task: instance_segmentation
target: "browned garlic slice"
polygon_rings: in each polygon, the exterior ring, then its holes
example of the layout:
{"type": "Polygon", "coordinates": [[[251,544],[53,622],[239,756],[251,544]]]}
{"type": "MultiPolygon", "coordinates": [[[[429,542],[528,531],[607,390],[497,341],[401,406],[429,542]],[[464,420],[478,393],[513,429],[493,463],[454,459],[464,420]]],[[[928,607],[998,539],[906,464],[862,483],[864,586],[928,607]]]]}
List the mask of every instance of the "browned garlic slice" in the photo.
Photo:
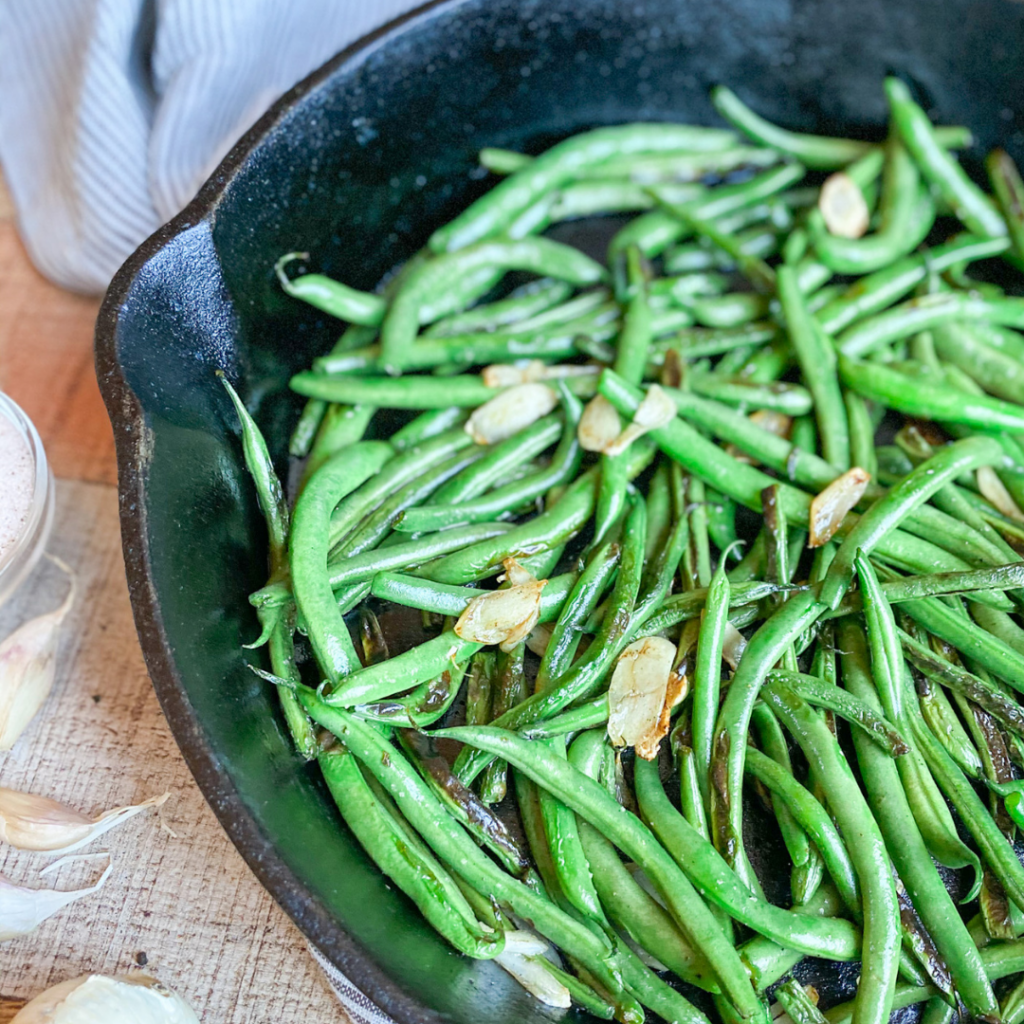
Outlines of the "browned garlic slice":
{"type": "Polygon", "coordinates": [[[572,1003],[569,991],[544,965],[543,955],[549,948],[548,944],[533,932],[522,929],[506,931],[504,949],[493,959],[529,992],[546,1005],[568,1009],[572,1003]]]}
{"type": "Polygon", "coordinates": [[[747,640],[731,621],[727,621],[724,629],[723,648],[723,658],[731,668],[735,671],[746,648],[747,640]]]}
{"type": "Polygon", "coordinates": [[[113,868],[113,864],[109,864],[95,885],[76,890],[64,891],[49,889],[32,889],[16,885],[0,875],[0,942],[5,942],[32,932],[47,919],[72,902],[97,892],[106,882],[113,868]]]}
{"type": "Polygon", "coordinates": [[[605,450],[606,454],[616,455],[626,450],[633,441],[652,430],[658,429],[673,421],[676,415],[676,404],[658,384],[652,384],[637,409],[631,422],[605,450]]]}
{"type": "Polygon", "coordinates": [[[618,412],[604,396],[599,394],[589,401],[584,408],[577,427],[577,436],[582,450],[603,453],[614,442],[621,432],[621,423],[618,412]]]}
{"type": "Polygon", "coordinates": [[[88,975],[68,980],[51,988],[25,1005],[10,1024],[199,1024],[196,1014],[182,998],[148,974],[134,974],[130,976],[111,977],[100,975],[88,975]]]}
{"type": "Polygon", "coordinates": [[[56,671],[56,652],[60,626],[74,603],[76,592],[76,577],[72,569],[57,558],[48,557],[69,575],[70,585],[66,597],[57,609],[26,622],[0,642],[0,751],[10,750],[42,706],[52,689],[56,671]]]}
{"type": "Polygon", "coordinates": [[[870,475],[861,467],[854,467],[835,479],[812,499],[809,516],[809,548],[817,548],[829,541],[841,525],[846,515],[861,499],[870,481],[870,475]]]}
{"type": "Polygon", "coordinates": [[[502,392],[474,411],[464,427],[478,445],[493,444],[511,437],[553,410],[558,402],[557,392],[541,382],[517,384],[502,392]]]}
{"type": "Polygon", "coordinates": [[[858,238],[864,235],[868,228],[870,216],[866,201],[861,190],[849,175],[842,172],[838,172],[829,176],[823,184],[819,195],[818,206],[830,234],[846,238],[858,238]]]}
{"type": "Polygon", "coordinates": [[[607,729],[609,738],[615,746],[633,746],[639,756],[651,761],[656,757],[661,740],[668,731],[670,700],[679,701],[685,693],[685,681],[680,681],[673,671],[677,648],[669,640],[656,636],[639,638],[627,647],[616,662],[608,692],[609,716],[607,729]]]}
{"type": "Polygon", "coordinates": [[[523,363],[509,364],[494,364],[485,368],[482,373],[483,383],[489,387],[509,387],[521,384],[583,376],[596,376],[602,368],[596,364],[577,365],[573,364],[557,364],[549,365],[540,360],[531,360],[523,363]]]}
{"type": "Polygon", "coordinates": [[[507,558],[504,563],[506,570],[505,577],[511,585],[507,588],[490,591],[471,600],[455,624],[454,631],[461,639],[488,645],[498,644],[502,651],[509,652],[532,631],[539,617],[541,593],[548,581],[536,579],[513,558],[507,558]]]}
{"type": "Polygon", "coordinates": [[[984,498],[988,501],[1003,515],[1018,522],[1024,522],[1024,514],[992,467],[988,466],[982,466],[976,472],[976,477],[979,490],[984,498]]]}
{"type": "Polygon", "coordinates": [[[147,808],[161,806],[171,794],[165,793],[136,805],[116,808],[92,818],[49,798],[22,793],[11,789],[0,787],[0,842],[5,842],[19,849],[44,852],[68,852],[78,849],[147,808]]]}

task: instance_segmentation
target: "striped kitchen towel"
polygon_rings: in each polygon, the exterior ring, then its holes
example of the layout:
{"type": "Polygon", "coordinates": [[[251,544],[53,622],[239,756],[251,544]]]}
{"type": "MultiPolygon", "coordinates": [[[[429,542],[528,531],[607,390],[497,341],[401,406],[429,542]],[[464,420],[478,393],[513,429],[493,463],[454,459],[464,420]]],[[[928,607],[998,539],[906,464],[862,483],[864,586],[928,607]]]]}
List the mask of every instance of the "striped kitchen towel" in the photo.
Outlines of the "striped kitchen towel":
{"type": "Polygon", "coordinates": [[[360,36],[418,5],[420,0],[5,0],[0,18],[0,160],[14,203],[22,236],[36,267],[60,285],[84,293],[101,293],[122,262],[155,229],[185,206],[240,135],[289,87],[360,36]]]}

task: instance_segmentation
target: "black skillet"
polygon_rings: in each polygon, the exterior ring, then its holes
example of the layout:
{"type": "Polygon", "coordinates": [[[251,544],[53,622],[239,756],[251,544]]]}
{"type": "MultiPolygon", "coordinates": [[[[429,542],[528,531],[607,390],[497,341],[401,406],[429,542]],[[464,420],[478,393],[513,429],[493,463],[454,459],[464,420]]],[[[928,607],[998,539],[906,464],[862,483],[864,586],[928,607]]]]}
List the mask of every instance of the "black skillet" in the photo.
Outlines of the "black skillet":
{"type": "MultiPolygon", "coordinates": [[[[284,471],[287,436],[300,404],[286,390],[287,377],[332,343],[339,325],[282,295],[270,269],[281,253],[308,248],[318,269],[368,289],[485,187],[474,156],[486,144],[536,151],[581,128],[643,119],[719,123],[706,97],[712,84],[726,82],[770,119],[795,128],[879,138],[886,118],[880,83],[888,72],[903,76],[939,122],[972,126],[981,152],[999,141],[1019,159],[1024,153],[1021,106],[1024,3],[893,0],[447,0],[421,10],[350,47],[286,95],[239,143],[189,207],[132,255],[110,288],[96,327],[97,372],[117,438],[124,554],[136,623],[150,674],[177,741],[211,806],[251,868],[314,944],[401,1024],[533,1024],[560,1016],[527,996],[498,968],[454,955],[374,869],[334,814],[316,772],[292,753],[270,689],[247,670],[240,645],[256,636],[256,621],[244,596],[265,580],[265,533],[241,459],[235,419],[213,370],[225,369],[258,419],[284,471]]],[[[821,975],[827,998],[849,992],[850,972],[821,975]]]]}

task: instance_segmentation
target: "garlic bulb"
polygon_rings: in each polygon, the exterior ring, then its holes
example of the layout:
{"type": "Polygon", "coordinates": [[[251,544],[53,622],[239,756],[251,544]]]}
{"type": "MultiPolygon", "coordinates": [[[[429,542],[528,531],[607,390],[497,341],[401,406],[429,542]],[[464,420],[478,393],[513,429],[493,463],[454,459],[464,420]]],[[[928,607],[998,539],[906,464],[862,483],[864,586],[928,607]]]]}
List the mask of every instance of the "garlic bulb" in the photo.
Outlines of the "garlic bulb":
{"type": "Polygon", "coordinates": [[[87,975],[66,981],[46,991],[25,1005],[10,1024],[199,1024],[197,1015],[183,999],[150,975],[136,974],[129,976],[110,977],[101,975],[87,975]]]}
{"type": "Polygon", "coordinates": [[[0,643],[0,751],[10,750],[46,700],[54,683],[56,650],[60,626],[73,604],[76,592],[76,577],[71,568],[55,557],[47,556],[70,576],[70,586],[66,598],[58,608],[23,624],[0,643]]]}
{"type": "Polygon", "coordinates": [[[0,842],[5,842],[19,849],[46,852],[58,851],[69,852],[81,847],[145,809],[160,806],[169,798],[169,792],[135,805],[116,808],[91,819],[71,808],[51,799],[0,787],[0,842]]]}
{"type": "Polygon", "coordinates": [[[0,876],[0,943],[31,933],[48,918],[72,902],[96,892],[104,885],[112,870],[113,865],[109,864],[99,880],[92,886],[77,890],[63,891],[48,889],[31,889],[17,885],[0,876]]]}

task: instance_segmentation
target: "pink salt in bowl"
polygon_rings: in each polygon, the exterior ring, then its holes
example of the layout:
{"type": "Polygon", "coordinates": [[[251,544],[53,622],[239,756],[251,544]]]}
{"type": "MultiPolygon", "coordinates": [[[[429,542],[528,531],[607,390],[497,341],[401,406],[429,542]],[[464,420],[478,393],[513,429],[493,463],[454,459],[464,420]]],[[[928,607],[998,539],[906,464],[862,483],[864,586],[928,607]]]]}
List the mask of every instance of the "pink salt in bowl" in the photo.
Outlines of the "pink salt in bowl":
{"type": "Polygon", "coordinates": [[[54,482],[41,439],[32,422],[18,405],[0,392],[0,604],[4,604],[38,562],[45,548],[52,526],[54,510],[54,482]]]}

